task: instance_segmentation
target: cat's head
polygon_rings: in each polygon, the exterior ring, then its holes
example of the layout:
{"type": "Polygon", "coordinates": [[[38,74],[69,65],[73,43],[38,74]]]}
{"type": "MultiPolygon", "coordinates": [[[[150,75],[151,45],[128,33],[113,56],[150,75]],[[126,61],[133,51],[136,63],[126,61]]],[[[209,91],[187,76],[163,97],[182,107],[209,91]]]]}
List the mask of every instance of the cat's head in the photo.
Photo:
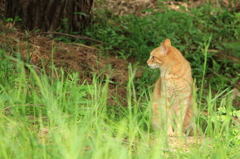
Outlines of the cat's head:
{"type": "Polygon", "coordinates": [[[159,47],[155,48],[150,54],[150,58],[148,59],[147,64],[148,64],[150,68],[154,69],[159,68],[166,66],[170,66],[168,65],[174,61],[172,55],[170,55],[172,51],[175,51],[175,48],[171,46],[171,42],[170,39],[166,39],[163,43],[161,43],[159,47]]]}

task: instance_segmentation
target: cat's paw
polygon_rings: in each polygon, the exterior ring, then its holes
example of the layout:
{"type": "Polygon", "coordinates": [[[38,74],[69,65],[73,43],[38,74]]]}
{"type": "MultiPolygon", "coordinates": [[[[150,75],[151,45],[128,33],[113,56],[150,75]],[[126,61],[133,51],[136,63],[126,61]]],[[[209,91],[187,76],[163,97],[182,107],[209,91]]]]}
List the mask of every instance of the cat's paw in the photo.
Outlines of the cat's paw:
{"type": "Polygon", "coordinates": [[[170,136],[174,136],[174,133],[171,127],[170,127],[167,132],[167,135],[170,136]]]}
{"type": "Polygon", "coordinates": [[[168,134],[167,132],[168,136],[172,137],[176,135],[172,132],[168,132],[168,134]]]}
{"type": "Polygon", "coordinates": [[[186,135],[187,134],[183,133],[177,132],[179,133],[175,133],[174,136],[177,137],[185,137],[186,135]]]}

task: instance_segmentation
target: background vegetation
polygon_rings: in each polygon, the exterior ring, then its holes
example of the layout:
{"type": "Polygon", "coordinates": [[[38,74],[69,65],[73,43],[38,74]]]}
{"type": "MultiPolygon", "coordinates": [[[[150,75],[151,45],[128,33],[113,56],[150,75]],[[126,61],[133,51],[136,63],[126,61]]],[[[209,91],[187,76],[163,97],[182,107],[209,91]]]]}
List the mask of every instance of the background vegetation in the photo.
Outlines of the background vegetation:
{"type": "Polygon", "coordinates": [[[166,9],[162,12],[156,12],[150,9],[142,12],[151,11],[151,15],[139,17],[133,15],[117,16],[106,10],[100,10],[94,14],[94,20],[91,26],[85,30],[85,35],[105,43],[100,46],[102,54],[115,55],[119,58],[128,59],[133,59],[139,63],[133,66],[129,64],[129,70],[128,81],[125,86],[127,90],[126,99],[126,104],[115,108],[108,106],[109,85],[113,82],[108,78],[103,78],[97,74],[92,75],[93,83],[83,82],[79,83],[79,73],[67,73],[63,70],[57,71],[52,62],[51,72],[58,72],[57,78],[51,79],[45,72],[43,76],[37,75],[33,68],[19,59],[8,56],[6,49],[1,48],[0,53],[1,60],[0,85],[0,158],[62,158],[66,159],[83,158],[219,158],[240,158],[240,127],[239,120],[240,116],[239,105],[240,99],[235,90],[239,89],[240,73],[239,55],[240,47],[240,13],[209,4],[204,4],[196,8],[188,8],[188,12],[184,7],[179,11],[166,9]],[[151,101],[150,96],[152,89],[152,85],[158,76],[160,72],[148,68],[145,63],[151,50],[156,47],[167,38],[170,38],[173,46],[179,49],[190,62],[193,70],[193,76],[195,80],[196,89],[194,93],[196,105],[199,110],[199,116],[196,122],[202,133],[200,137],[196,135],[194,137],[170,138],[164,133],[154,134],[151,129],[151,101]],[[136,71],[146,65],[143,71],[142,78],[134,79],[136,71]]]}

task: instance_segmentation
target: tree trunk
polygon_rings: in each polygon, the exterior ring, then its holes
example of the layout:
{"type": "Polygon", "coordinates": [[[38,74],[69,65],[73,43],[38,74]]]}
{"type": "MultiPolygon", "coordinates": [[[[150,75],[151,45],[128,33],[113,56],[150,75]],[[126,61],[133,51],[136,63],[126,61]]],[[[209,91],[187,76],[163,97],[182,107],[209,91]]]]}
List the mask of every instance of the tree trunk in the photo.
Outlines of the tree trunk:
{"type": "Polygon", "coordinates": [[[52,31],[58,31],[62,28],[64,32],[68,32],[72,31],[76,32],[81,33],[84,28],[89,24],[91,16],[90,11],[92,6],[93,0],[5,0],[5,4],[4,15],[5,18],[10,18],[15,19],[13,18],[18,17],[22,20],[18,22],[22,27],[23,29],[34,30],[39,29],[43,32],[52,31]]]}

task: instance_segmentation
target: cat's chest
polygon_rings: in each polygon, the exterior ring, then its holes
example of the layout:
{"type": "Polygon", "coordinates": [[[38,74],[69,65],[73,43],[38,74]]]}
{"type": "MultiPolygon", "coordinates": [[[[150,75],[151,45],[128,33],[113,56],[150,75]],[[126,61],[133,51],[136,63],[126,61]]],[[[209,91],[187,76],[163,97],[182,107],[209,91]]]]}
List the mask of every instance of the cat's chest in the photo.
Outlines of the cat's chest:
{"type": "Polygon", "coordinates": [[[160,90],[162,95],[168,98],[172,98],[175,97],[180,90],[178,83],[179,82],[173,79],[163,78],[161,78],[161,90],[160,90]]]}
{"type": "Polygon", "coordinates": [[[172,82],[166,80],[162,80],[161,85],[161,92],[164,91],[170,90],[168,91],[170,91],[174,89],[173,84],[172,86],[172,82]]]}

